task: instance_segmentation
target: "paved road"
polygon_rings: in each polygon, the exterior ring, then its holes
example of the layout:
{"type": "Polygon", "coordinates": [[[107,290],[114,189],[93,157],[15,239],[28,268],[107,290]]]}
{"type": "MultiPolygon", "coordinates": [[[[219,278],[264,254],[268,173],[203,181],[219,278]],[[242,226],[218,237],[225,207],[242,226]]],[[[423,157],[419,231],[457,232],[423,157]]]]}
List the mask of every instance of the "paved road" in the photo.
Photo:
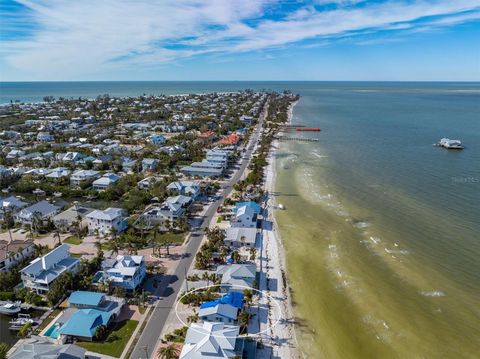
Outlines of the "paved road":
{"type": "Polygon", "coordinates": [[[181,259],[174,273],[163,277],[155,294],[161,298],[157,303],[150,318],[141,335],[129,359],[147,359],[154,356],[153,352],[159,339],[165,323],[175,303],[177,297],[183,285],[185,274],[189,269],[200,246],[204,228],[208,226],[217,210],[224,200],[230,193],[234,184],[240,180],[252,156],[253,151],[257,144],[260,132],[266,113],[264,113],[260,118],[259,122],[251,137],[239,168],[227,182],[224,186],[218,199],[213,203],[209,207],[205,213],[201,225],[192,234],[189,241],[184,255],[181,259]]]}

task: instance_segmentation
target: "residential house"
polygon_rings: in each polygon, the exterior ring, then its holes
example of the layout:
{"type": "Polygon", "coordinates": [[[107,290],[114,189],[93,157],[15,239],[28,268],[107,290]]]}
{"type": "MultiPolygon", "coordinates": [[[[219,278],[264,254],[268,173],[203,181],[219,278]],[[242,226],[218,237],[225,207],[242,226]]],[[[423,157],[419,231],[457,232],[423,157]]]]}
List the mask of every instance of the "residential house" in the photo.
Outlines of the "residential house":
{"type": "Polygon", "coordinates": [[[14,196],[9,196],[0,200],[0,221],[3,221],[5,213],[11,213],[12,215],[21,209],[27,206],[29,204],[14,196]]]}
{"type": "Polygon", "coordinates": [[[74,344],[59,344],[53,343],[49,340],[50,339],[32,336],[32,337],[24,340],[20,343],[12,348],[8,355],[8,359],[87,359],[86,350],[74,344]]]}
{"type": "Polygon", "coordinates": [[[124,216],[122,209],[118,208],[108,208],[105,210],[95,210],[91,212],[86,215],[87,221],[88,230],[90,234],[94,234],[107,235],[115,231],[118,233],[123,232],[127,227],[127,222],[124,216]]]}
{"type": "Polygon", "coordinates": [[[74,273],[78,270],[80,263],[79,259],[70,256],[68,244],[62,244],[45,255],[34,260],[27,266],[21,270],[21,276],[24,286],[40,294],[44,294],[47,293],[50,287],[58,278],[61,274],[68,271],[74,273]]]}
{"type": "Polygon", "coordinates": [[[91,181],[93,181],[101,176],[99,171],[91,170],[78,170],[71,175],[70,180],[70,185],[73,187],[81,187],[82,184],[91,181]]]}
{"type": "Polygon", "coordinates": [[[157,170],[158,167],[160,162],[156,159],[147,158],[142,160],[142,172],[152,172],[156,170],[157,170]]]}
{"type": "Polygon", "coordinates": [[[101,177],[97,180],[93,181],[92,186],[94,190],[101,191],[105,190],[110,186],[116,183],[120,178],[121,177],[113,173],[106,173],[101,177]]]}
{"type": "Polygon", "coordinates": [[[212,149],[208,151],[207,150],[206,159],[207,161],[211,163],[217,163],[223,166],[223,167],[227,167],[227,163],[229,158],[229,152],[217,149],[212,149]]]}
{"type": "Polygon", "coordinates": [[[37,141],[42,142],[52,142],[54,141],[54,137],[48,132],[39,132],[37,135],[37,141]]]}
{"type": "Polygon", "coordinates": [[[232,291],[233,292],[243,292],[243,290],[249,288],[253,288],[254,281],[256,280],[256,266],[252,262],[247,264],[236,264],[222,265],[217,267],[216,274],[221,277],[221,291],[224,292],[232,291]]]}
{"type": "Polygon", "coordinates": [[[7,160],[16,159],[20,157],[25,155],[25,151],[16,149],[13,149],[7,154],[6,158],[7,160]]]}
{"type": "Polygon", "coordinates": [[[34,242],[31,240],[22,241],[24,240],[14,240],[12,241],[0,240],[0,271],[8,271],[15,265],[23,260],[32,256],[34,252],[34,242]]]}
{"type": "Polygon", "coordinates": [[[185,342],[180,355],[179,359],[211,359],[226,358],[230,359],[238,357],[242,357],[244,342],[243,338],[239,337],[240,326],[227,325],[221,322],[204,322],[202,323],[192,323],[186,334],[185,342]]]}
{"type": "Polygon", "coordinates": [[[243,246],[252,248],[255,247],[256,240],[259,235],[256,228],[240,227],[231,227],[226,229],[224,243],[230,247],[239,248],[243,246]]]}
{"type": "Polygon", "coordinates": [[[238,292],[229,292],[220,298],[213,301],[205,302],[201,304],[198,314],[199,318],[204,321],[213,322],[222,322],[226,324],[233,324],[237,319],[238,315],[240,311],[243,307],[243,294],[238,292]]]}
{"type": "Polygon", "coordinates": [[[164,136],[157,134],[153,134],[148,137],[148,141],[154,145],[156,145],[156,146],[165,144],[166,140],[164,136]]]}
{"type": "Polygon", "coordinates": [[[252,206],[244,205],[239,207],[236,212],[233,219],[231,221],[231,227],[238,227],[257,228],[257,218],[258,214],[256,210],[252,206]]]}
{"type": "Polygon", "coordinates": [[[77,228],[78,224],[78,229],[87,228],[87,220],[86,216],[95,210],[85,207],[79,205],[75,205],[58,214],[53,217],[53,222],[56,228],[63,232],[70,232],[77,228]]]}
{"type": "Polygon", "coordinates": [[[15,222],[20,223],[24,225],[32,225],[32,220],[35,216],[41,221],[45,221],[51,219],[60,212],[61,208],[59,206],[52,204],[45,200],[44,200],[23,209],[15,214],[14,213],[14,218],[15,222]]]}
{"type": "Polygon", "coordinates": [[[50,173],[45,176],[45,177],[50,179],[57,180],[63,177],[67,177],[71,174],[71,170],[67,169],[69,168],[61,167],[60,167],[53,169],[50,173]]]}
{"type": "Polygon", "coordinates": [[[74,163],[80,162],[83,158],[84,157],[81,153],[77,152],[67,152],[67,153],[63,155],[61,159],[63,162],[74,163]]]}
{"type": "Polygon", "coordinates": [[[185,166],[181,168],[181,172],[187,175],[194,176],[199,176],[203,177],[205,176],[214,177],[218,177],[223,175],[225,167],[221,164],[209,162],[205,160],[201,162],[195,162],[189,165],[190,166],[185,166]]]}
{"type": "Polygon", "coordinates": [[[153,187],[153,185],[161,180],[161,178],[157,177],[150,176],[143,179],[136,183],[138,188],[143,190],[147,190],[153,187]]]}
{"type": "Polygon", "coordinates": [[[183,195],[188,196],[195,200],[196,199],[200,196],[201,192],[201,190],[200,181],[177,181],[170,183],[167,187],[167,189],[175,193],[183,195]]]}
{"type": "Polygon", "coordinates": [[[146,267],[144,257],[136,255],[118,255],[114,261],[109,260],[105,260],[103,264],[102,279],[107,282],[111,283],[113,286],[117,286],[123,288],[128,291],[132,291],[138,288],[143,281],[146,275],[146,267]]]}

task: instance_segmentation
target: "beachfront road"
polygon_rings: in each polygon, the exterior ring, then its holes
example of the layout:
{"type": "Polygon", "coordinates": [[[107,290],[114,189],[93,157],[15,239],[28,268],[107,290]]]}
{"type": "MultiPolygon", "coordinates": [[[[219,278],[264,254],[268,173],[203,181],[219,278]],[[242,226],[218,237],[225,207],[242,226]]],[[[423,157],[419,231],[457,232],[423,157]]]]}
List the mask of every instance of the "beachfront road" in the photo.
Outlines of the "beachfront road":
{"type": "Polygon", "coordinates": [[[240,180],[251,159],[253,152],[256,147],[264,119],[266,118],[266,105],[264,110],[246,148],[245,156],[243,156],[239,168],[225,184],[218,199],[210,205],[205,213],[200,226],[192,232],[184,254],[175,270],[173,274],[164,276],[157,289],[155,295],[161,298],[157,303],[130,356],[130,359],[142,359],[155,358],[154,351],[170,312],[173,308],[177,297],[183,285],[186,273],[189,269],[200,246],[203,235],[204,228],[208,227],[214,215],[219,207],[232,190],[234,184],[240,180]]]}

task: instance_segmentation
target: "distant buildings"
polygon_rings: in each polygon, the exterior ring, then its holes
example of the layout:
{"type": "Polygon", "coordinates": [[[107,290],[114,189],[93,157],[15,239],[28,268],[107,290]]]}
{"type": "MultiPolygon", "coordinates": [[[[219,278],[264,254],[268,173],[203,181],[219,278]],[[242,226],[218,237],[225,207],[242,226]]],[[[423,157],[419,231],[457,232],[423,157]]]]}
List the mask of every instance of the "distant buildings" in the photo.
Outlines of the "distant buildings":
{"type": "Polygon", "coordinates": [[[46,294],[51,286],[58,278],[61,274],[68,271],[74,273],[77,271],[80,263],[79,259],[70,256],[68,244],[62,244],[51,251],[47,254],[34,260],[26,267],[21,270],[21,276],[24,286],[40,294],[46,294]]]}
{"type": "Polygon", "coordinates": [[[99,171],[91,170],[78,170],[71,175],[70,180],[70,185],[73,187],[79,187],[84,183],[89,181],[93,181],[99,177],[100,177],[100,173],[99,171]]]}

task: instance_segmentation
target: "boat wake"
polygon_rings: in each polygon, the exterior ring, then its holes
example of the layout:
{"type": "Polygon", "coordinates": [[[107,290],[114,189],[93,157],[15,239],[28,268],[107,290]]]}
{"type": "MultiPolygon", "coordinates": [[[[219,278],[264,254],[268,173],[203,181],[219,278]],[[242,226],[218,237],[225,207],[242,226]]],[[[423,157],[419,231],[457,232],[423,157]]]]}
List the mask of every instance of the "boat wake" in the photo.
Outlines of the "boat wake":
{"type": "Polygon", "coordinates": [[[444,292],[440,291],[423,291],[419,293],[423,296],[430,297],[444,297],[447,295],[444,292]]]}

